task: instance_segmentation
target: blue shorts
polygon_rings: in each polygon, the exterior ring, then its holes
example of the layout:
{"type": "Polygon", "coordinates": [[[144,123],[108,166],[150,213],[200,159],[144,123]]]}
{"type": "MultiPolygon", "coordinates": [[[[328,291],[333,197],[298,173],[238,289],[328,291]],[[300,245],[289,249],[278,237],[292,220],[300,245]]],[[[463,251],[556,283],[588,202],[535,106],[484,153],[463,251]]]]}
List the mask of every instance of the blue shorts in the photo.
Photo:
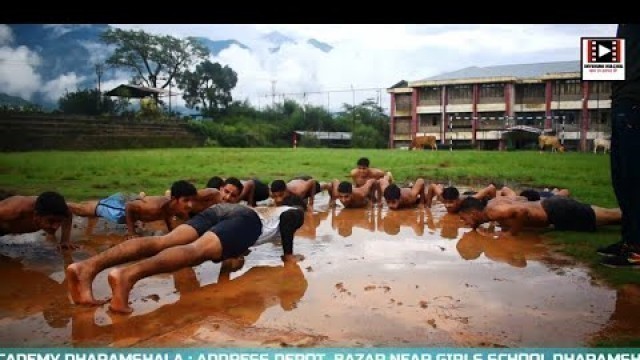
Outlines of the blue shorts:
{"type": "Polygon", "coordinates": [[[126,224],[126,199],[123,193],[117,193],[99,201],[96,207],[95,212],[96,216],[104,218],[108,221],[113,222],[119,224],[126,224]]]}

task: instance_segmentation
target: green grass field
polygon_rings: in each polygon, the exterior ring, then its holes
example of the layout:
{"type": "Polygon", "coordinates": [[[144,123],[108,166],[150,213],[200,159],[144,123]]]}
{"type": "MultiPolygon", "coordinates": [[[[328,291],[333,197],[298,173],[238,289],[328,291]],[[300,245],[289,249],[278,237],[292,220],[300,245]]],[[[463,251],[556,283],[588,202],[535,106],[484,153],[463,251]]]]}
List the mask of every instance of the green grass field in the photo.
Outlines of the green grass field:
{"type": "MultiPolygon", "coordinates": [[[[202,188],[213,175],[244,178],[255,177],[267,182],[280,178],[287,179],[295,175],[308,174],[322,181],[334,179],[348,179],[348,174],[360,157],[369,157],[372,166],[393,172],[396,181],[405,182],[421,177],[428,181],[450,182],[455,185],[485,186],[490,180],[516,188],[528,187],[560,187],[570,189],[573,197],[581,201],[606,207],[616,207],[617,203],[611,186],[609,156],[589,153],[539,153],[535,151],[507,152],[485,151],[425,151],[342,149],[268,149],[195,148],[191,149],[170,149],[70,152],[55,151],[0,154],[0,189],[32,196],[46,190],[59,190],[68,200],[81,200],[106,196],[119,191],[144,192],[151,195],[163,193],[175,180],[186,179],[202,188]]],[[[614,285],[624,283],[640,283],[636,270],[608,269],[598,265],[599,257],[595,252],[596,247],[618,241],[619,227],[608,227],[594,234],[565,232],[550,232],[551,242],[560,245],[563,251],[592,267],[595,275],[614,285]]]]}

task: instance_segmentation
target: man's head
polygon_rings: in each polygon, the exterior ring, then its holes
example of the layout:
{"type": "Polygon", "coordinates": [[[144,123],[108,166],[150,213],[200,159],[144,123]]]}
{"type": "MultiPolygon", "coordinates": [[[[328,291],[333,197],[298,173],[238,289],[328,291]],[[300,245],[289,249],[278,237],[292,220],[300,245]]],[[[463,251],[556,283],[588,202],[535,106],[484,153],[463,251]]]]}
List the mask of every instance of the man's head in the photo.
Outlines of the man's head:
{"type": "Polygon", "coordinates": [[[230,177],[225,180],[224,184],[220,190],[222,197],[223,202],[230,203],[238,203],[240,200],[240,195],[243,191],[244,187],[240,180],[234,177],[230,177]]]}
{"type": "Polygon", "coordinates": [[[289,195],[286,184],[283,180],[279,179],[273,181],[270,186],[270,196],[278,206],[283,204],[283,200],[289,195]]]}
{"type": "Polygon", "coordinates": [[[389,208],[392,209],[398,209],[400,204],[401,190],[396,184],[391,184],[384,189],[383,195],[389,208]]]}
{"type": "Polygon", "coordinates": [[[190,212],[192,208],[192,202],[197,195],[197,190],[193,184],[185,180],[180,180],[173,183],[170,190],[172,204],[171,208],[176,215],[182,218],[188,218],[190,212]]]}
{"type": "Polygon", "coordinates": [[[463,221],[469,226],[475,229],[476,228],[483,223],[487,221],[486,217],[484,214],[484,210],[486,206],[486,202],[482,200],[477,199],[473,197],[468,197],[461,201],[460,206],[458,212],[463,221]]]}
{"type": "Polygon", "coordinates": [[[460,195],[459,190],[455,187],[451,186],[443,189],[442,194],[443,203],[445,207],[448,212],[455,212],[460,204],[460,195]]]}
{"type": "Polygon", "coordinates": [[[224,181],[221,177],[217,176],[212,176],[207,183],[207,188],[214,188],[220,190],[220,188],[224,185],[224,181]]]}
{"type": "Polygon", "coordinates": [[[368,158],[364,157],[362,158],[360,158],[357,162],[357,168],[359,173],[362,174],[367,174],[369,170],[370,162],[368,158]]]}
{"type": "Polygon", "coordinates": [[[353,189],[352,184],[348,182],[344,181],[339,183],[338,188],[338,198],[345,206],[350,203],[352,199],[353,189]]]}
{"type": "Polygon", "coordinates": [[[520,194],[520,196],[526,197],[528,201],[537,201],[541,199],[540,194],[538,191],[531,189],[525,189],[527,190],[523,190],[520,194]]]}
{"type": "Polygon", "coordinates": [[[34,223],[40,228],[48,233],[52,234],[56,232],[63,222],[71,217],[71,213],[63,196],[56,192],[48,191],[40,194],[36,199],[34,213],[34,223]]]}

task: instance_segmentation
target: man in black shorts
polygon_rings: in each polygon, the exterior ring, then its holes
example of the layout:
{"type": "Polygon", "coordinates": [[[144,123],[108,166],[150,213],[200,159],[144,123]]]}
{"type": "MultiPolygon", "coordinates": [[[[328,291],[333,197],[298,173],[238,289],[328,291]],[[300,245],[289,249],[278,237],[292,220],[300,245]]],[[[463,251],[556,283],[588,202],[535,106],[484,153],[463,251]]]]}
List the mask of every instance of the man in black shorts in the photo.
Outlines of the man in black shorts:
{"type": "Polygon", "coordinates": [[[96,305],[103,303],[94,299],[92,291],[92,283],[96,275],[106,268],[138,260],[140,262],[111,270],[108,275],[109,284],[112,290],[110,309],[117,312],[131,312],[128,302],[130,291],[138,280],[157,274],[173,272],[182,268],[198,265],[206,261],[223,262],[223,271],[226,263],[241,259],[251,246],[281,238],[283,250],[282,261],[287,262],[295,262],[303,258],[293,254],[293,239],[296,230],[301,227],[304,221],[305,204],[299,197],[289,196],[281,207],[257,210],[241,204],[217,204],[195,216],[166,235],[138,238],[126,241],[86,260],[69,265],[66,270],[66,277],[71,297],[75,304],[96,305]]]}
{"type": "Polygon", "coordinates": [[[497,221],[503,230],[507,230],[514,236],[524,227],[541,228],[546,228],[552,225],[555,230],[584,231],[596,231],[596,226],[620,224],[622,217],[621,209],[607,209],[592,205],[584,204],[566,196],[553,196],[540,201],[528,201],[523,198],[515,198],[502,196],[488,201],[488,202],[471,197],[465,199],[461,202],[458,212],[466,224],[475,228],[484,223],[491,221],[497,221]]]}
{"type": "Polygon", "coordinates": [[[492,221],[498,222],[503,230],[508,230],[514,236],[524,227],[541,228],[546,228],[552,225],[555,230],[594,232],[598,226],[605,225],[620,224],[622,217],[620,209],[608,209],[582,203],[566,196],[553,196],[540,201],[524,201],[510,197],[498,197],[488,201],[488,202],[471,197],[464,199],[458,210],[460,216],[467,225],[477,228],[480,224],[492,221]]]}

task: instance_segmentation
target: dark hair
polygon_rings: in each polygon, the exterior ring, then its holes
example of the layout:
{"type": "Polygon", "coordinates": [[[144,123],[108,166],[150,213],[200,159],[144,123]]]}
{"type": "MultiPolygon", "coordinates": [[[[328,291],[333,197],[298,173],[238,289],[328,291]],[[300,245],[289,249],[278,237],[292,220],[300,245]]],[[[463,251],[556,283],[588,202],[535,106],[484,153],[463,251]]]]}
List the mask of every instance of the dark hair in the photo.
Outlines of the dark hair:
{"type": "Polygon", "coordinates": [[[357,162],[357,166],[360,166],[369,167],[370,163],[369,159],[365,157],[361,157],[357,162]]]}
{"type": "Polygon", "coordinates": [[[284,181],[284,180],[279,179],[273,181],[270,186],[270,191],[273,192],[282,192],[286,190],[286,184],[284,181]]]}
{"type": "Polygon", "coordinates": [[[455,187],[451,186],[450,187],[444,188],[442,194],[442,198],[446,200],[457,200],[460,196],[459,190],[455,187]]]}
{"type": "Polygon", "coordinates": [[[352,193],[353,189],[352,184],[346,181],[342,181],[344,182],[339,183],[338,188],[338,192],[341,193],[352,193]]]}
{"type": "Polygon", "coordinates": [[[8,198],[17,195],[13,192],[11,191],[0,190],[0,201],[4,200],[8,198]]]}
{"type": "Polygon", "coordinates": [[[292,194],[283,199],[282,205],[296,207],[298,207],[305,211],[307,210],[307,205],[303,199],[299,196],[292,194]]]}
{"type": "Polygon", "coordinates": [[[193,184],[185,180],[180,180],[173,183],[171,187],[171,196],[177,198],[197,195],[197,190],[193,184]]]}
{"type": "Polygon", "coordinates": [[[464,212],[475,210],[482,211],[485,207],[487,203],[488,202],[484,200],[480,200],[473,197],[466,197],[461,203],[458,211],[461,213],[464,212]]]}
{"type": "Polygon", "coordinates": [[[520,196],[526,197],[528,200],[529,201],[537,201],[541,199],[540,194],[539,192],[533,189],[525,189],[527,190],[523,190],[520,194],[520,196]]]}
{"type": "Polygon", "coordinates": [[[207,183],[207,188],[212,188],[219,189],[223,186],[224,182],[224,181],[221,177],[217,176],[212,176],[207,183]]]}
{"type": "Polygon", "coordinates": [[[243,191],[244,187],[242,183],[238,178],[234,177],[230,177],[225,180],[224,185],[230,184],[237,187],[241,193],[243,191]]]}
{"type": "Polygon", "coordinates": [[[383,193],[384,198],[387,200],[396,200],[400,199],[401,195],[401,191],[399,187],[395,184],[390,184],[390,185],[386,187],[383,193]]]}
{"type": "Polygon", "coordinates": [[[47,191],[42,193],[37,197],[35,205],[35,213],[40,216],[59,216],[64,217],[68,216],[70,212],[66,202],[63,196],[56,192],[51,191],[47,191]]]}

